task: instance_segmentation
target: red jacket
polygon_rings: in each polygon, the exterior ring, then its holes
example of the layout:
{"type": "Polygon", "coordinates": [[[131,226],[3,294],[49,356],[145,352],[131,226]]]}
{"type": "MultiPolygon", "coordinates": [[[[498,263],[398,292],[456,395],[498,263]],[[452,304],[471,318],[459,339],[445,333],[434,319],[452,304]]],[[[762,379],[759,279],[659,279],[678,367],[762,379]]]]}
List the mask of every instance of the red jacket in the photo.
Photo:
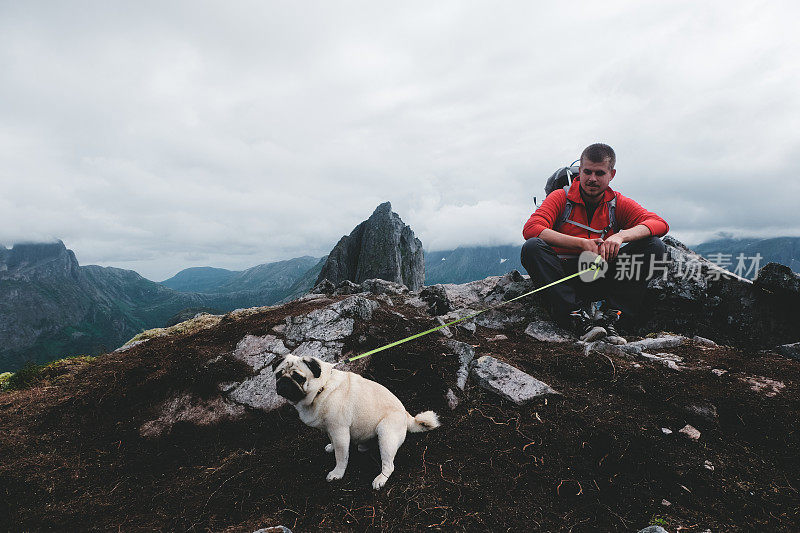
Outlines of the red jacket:
{"type": "MultiPolygon", "coordinates": [[[[567,197],[575,204],[569,219],[600,230],[594,233],[569,223],[562,224],[557,231],[567,235],[584,238],[599,238],[603,228],[609,225],[608,201],[617,195],[615,219],[620,229],[629,229],[641,224],[649,228],[652,235],[659,237],[665,235],[670,227],[660,216],[645,209],[635,201],[609,188],[605,191],[603,200],[594,211],[591,225],[587,220],[587,211],[579,189],[579,180],[575,179],[566,195],[562,189],[558,189],[549,194],[525,224],[522,235],[526,240],[538,236],[545,229],[554,229],[554,225],[565,208],[567,197]]],[[[557,254],[579,254],[576,250],[553,247],[557,254]]],[[[613,235],[613,230],[605,236],[613,235]]]]}

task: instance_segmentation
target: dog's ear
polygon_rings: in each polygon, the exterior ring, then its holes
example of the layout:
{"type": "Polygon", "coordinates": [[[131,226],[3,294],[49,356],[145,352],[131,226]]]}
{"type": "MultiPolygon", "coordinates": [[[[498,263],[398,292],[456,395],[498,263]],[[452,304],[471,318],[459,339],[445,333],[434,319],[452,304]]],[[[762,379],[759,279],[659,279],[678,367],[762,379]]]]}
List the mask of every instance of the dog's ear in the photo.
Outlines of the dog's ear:
{"type": "Polygon", "coordinates": [[[311,371],[315,378],[319,378],[321,374],[321,367],[318,361],[311,357],[307,357],[302,360],[308,367],[311,371]]]}
{"type": "Polygon", "coordinates": [[[274,372],[281,363],[285,360],[285,356],[276,356],[273,360],[271,364],[272,371],[274,372]]]}

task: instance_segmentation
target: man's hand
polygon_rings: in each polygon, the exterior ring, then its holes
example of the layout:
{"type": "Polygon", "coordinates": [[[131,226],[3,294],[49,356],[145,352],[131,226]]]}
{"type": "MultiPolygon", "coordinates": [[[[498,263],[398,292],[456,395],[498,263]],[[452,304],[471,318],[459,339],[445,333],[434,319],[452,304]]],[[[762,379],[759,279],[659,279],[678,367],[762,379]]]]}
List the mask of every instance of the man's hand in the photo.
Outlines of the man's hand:
{"type": "Polygon", "coordinates": [[[603,241],[598,246],[599,250],[597,253],[607,262],[615,259],[619,252],[620,248],[624,241],[622,236],[618,233],[613,235],[612,235],[603,241]]]}
{"type": "Polygon", "coordinates": [[[582,248],[583,251],[588,251],[596,254],[601,255],[601,245],[603,244],[603,240],[599,238],[594,239],[583,239],[582,248]]]}

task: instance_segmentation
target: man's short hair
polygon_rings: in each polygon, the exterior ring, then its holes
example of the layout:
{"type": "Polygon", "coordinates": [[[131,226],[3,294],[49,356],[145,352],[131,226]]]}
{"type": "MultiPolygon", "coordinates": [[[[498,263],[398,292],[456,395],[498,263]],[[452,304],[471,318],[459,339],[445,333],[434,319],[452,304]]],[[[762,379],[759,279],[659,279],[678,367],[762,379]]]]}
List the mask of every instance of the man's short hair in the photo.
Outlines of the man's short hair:
{"type": "Polygon", "coordinates": [[[601,143],[595,143],[585,148],[582,153],[580,158],[581,164],[586,159],[594,163],[602,163],[608,161],[610,169],[614,169],[616,158],[614,150],[608,145],[601,143]]]}

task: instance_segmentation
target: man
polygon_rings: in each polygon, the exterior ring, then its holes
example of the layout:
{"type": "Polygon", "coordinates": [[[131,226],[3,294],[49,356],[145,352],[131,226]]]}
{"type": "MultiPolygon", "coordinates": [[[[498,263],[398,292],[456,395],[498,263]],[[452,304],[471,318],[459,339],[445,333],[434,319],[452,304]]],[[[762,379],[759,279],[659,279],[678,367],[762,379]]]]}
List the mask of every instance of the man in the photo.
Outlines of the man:
{"type": "Polygon", "coordinates": [[[523,235],[526,240],[521,253],[522,264],[538,286],[543,286],[578,271],[578,254],[585,251],[600,255],[610,266],[603,277],[589,284],[576,278],[558,284],[541,292],[550,306],[551,317],[562,325],[570,325],[582,340],[590,341],[607,336],[606,341],[621,344],[626,342],[617,331],[616,321],[622,319],[624,324],[630,325],[638,315],[653,261],[663,259],[667,249],[659,237],[668,233],[668,225],[660,216],[646,210],[633,200],[611,189],[609,185],[615,174],[616,157],[612,147],[598,142],[587,147],[581,154],[579,172],[567,191],[557,189],[549,194],[524,226],[523,235]],[[559,223],[569,201],[572,207],[566,222],[559,223]],[[591,303],[603,299],[602,313],[596,313],[591,303]],[[611,227],[613,209],[618,229],[611,227]]]}

